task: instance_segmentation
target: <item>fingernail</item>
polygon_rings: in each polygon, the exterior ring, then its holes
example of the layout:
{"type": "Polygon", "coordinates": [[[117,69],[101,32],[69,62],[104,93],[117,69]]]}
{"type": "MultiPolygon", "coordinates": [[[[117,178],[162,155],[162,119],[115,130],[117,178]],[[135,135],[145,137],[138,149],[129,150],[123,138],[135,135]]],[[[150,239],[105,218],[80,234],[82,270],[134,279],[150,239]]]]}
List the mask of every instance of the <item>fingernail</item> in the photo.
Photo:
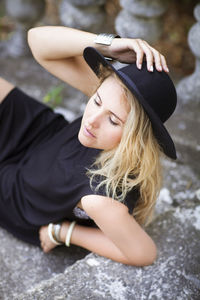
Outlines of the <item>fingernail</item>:
{"type": "Polygon", "coordinates": [[[152,72],[153,72],[153,66],[150,66],[149,70],[152,72]]]}
{"type": "Polygon", "coordinates": [[[166,69],[168,73],[169,71],[169,70],[167,66],[166,69]]]}
{"type": "Polygon", "coordinates": [[[161,64],[160,66],[158,66],[159,71],[163,71],[162,70],[161,64]]]}
{"type": "Polygon", "coordinates": [[[141,69],[142,67],[142,65],[140,64],[138,64],[138,68],[141,69]]]}

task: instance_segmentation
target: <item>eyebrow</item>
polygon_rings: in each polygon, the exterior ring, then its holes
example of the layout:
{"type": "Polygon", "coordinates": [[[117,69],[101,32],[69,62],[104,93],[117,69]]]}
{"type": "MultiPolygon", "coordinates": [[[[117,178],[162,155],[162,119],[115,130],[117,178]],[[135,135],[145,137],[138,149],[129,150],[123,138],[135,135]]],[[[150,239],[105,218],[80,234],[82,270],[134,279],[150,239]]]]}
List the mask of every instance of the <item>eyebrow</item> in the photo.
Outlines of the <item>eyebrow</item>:
{"type": "MultiPolygon", "coordinates": [[[[112,114],[123,123],[125,123],[125,121],[124,121],[116,115],[116,114],[109,110],[110,113],[112,114]]],[[[101,101],[102,103],[102,100],[98,92],[98,90],[96,93],[98,97],[101,101]]]]}

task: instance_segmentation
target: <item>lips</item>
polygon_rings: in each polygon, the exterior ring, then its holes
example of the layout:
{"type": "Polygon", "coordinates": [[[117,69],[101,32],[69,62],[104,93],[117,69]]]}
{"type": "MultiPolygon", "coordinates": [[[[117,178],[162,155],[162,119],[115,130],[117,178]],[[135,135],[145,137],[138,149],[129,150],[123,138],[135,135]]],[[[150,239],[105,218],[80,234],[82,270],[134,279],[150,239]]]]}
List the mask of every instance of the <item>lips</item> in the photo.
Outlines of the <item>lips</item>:
{"type": "Polygon", "coordinates": [[[84,127],[84,134],[88,137],[96,138],[96,137],[85,125],[84,127]]]}

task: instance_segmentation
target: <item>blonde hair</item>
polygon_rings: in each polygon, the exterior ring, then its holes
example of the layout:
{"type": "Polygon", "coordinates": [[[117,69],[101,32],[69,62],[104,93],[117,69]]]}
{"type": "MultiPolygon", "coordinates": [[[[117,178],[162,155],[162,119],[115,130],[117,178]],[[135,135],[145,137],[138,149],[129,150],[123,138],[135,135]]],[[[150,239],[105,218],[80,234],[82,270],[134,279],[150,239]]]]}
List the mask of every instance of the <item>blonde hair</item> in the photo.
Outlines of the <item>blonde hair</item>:
{"type": "Polygon", "coordinates": [[[113,71],[106,68],[106,70],[101,71],[101,84],[108,76],[114,76],[122,87],[127,100],[130,106],[130,111],[124,125],[122,137],[120,142],[116,148],[108,151],[102,151],[88,172],[90,179],[90,183],[92,186],[95,181],[96,176],[104,179],[97,185],[96,190],[99,190],[102,186],[106,191],[106,195],[115,199],[116,200],[123,202],[128,192],[135,188],[139,188],[140,194],[135,207],[133,211],[133,215],[138,223],[146,225],[151,221],[153,210],[161,185],[161,172],[160,157],[161,151],[159,144],[154,136],[150,120],[137,100],[127,88],[113,71]]]}

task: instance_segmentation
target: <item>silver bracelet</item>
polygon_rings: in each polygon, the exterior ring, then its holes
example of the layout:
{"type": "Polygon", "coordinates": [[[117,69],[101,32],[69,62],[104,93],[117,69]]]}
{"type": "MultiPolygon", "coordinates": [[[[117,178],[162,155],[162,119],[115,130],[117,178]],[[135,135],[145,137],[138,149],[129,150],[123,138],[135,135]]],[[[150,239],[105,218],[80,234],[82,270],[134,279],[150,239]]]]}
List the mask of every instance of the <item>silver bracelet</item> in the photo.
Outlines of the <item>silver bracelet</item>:
{"type": "Polygon", "coordinates": [[[65,241],[65,245],[68,247],[70,247],[70,244],[72,232],[76,224],[76,221],[73,221],[69,226],[65,241]]]}
{"type": "Polygon", "coordinates": [[[57,239],[56,241],[54,237],[53,236],[53,228],[54,224],[50,223],[48,226],[48,234],[49,238],[52,242],[53,243],[56,245],[61,245],[62,243],[57,241],[57,239]]]}
{"type": "Polygon", "coordinates": [[[54,228],[54,235],[57,242],[61,242],[60,235],[61,225],[59,222],[58,224],[54,224],[53,228],[54,226],[53,230],[54,228]]]}
{"type": "Polygon", "coordinates": [[[94,40],[94,43],[99,44],[110,46],[111,45],[114,38],[120,38],[120,36],[115,34],[101,33],[97,35],[94,40]]]}

